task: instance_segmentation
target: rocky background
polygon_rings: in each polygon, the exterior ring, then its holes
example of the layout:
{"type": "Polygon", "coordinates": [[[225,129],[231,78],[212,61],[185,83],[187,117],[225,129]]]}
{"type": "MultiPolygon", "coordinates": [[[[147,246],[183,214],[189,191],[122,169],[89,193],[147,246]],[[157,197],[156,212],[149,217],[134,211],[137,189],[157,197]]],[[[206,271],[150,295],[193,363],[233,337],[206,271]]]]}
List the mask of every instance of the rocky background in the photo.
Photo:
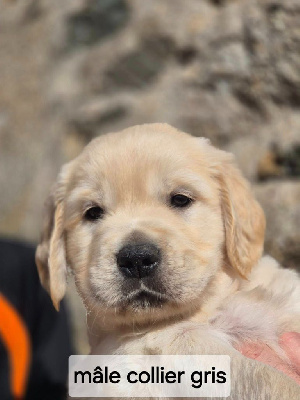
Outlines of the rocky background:
{"type": "MultiPolygon", "coordinates": [[[[94,136],[144,122],[166,122],[197,136],[206,136],[216,145],[235,154],[239,166],[250,180],[267,216],[266,251],[274,256],[287,267],[300,268],[300,7],[300,0],[150,0],[0,0],[0,233],[4,236],[12,236],[36,242],[40,233],[42,205],[61,165],[76,156],[87,142],[94,136]]],[[[80,351],[85,351],[84,327],[77,321],[74,326],[80,351]]],[[[71,307],[76,314],[80,306],[71,296],[71,307]]],[[[81,322],[85,318],[74,318],[81,322]]]]}

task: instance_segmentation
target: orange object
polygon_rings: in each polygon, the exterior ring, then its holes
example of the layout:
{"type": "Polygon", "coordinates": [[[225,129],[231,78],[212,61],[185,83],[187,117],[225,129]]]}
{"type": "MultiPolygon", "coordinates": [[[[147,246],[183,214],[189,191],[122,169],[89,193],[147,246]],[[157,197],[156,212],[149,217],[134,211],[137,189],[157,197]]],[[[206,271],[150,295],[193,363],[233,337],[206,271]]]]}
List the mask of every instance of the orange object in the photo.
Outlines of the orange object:
{"type": "Polygon", "coordinates": [[[22,319],[11,303],[0,293],[0,335],[8,351],[9,362],[10,366],[10,381],[11,391],[14,397],[21,400],[25,395],[29,372],[31,357],[31,343],[28,331],[22,319]]]}

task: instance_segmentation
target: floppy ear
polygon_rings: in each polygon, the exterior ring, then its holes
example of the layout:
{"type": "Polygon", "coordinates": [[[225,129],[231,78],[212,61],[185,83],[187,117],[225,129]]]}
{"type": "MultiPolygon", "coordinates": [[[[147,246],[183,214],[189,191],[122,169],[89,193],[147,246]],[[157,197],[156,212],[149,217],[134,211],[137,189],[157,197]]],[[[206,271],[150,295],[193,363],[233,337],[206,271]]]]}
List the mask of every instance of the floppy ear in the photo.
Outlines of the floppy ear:
{"type": "Polygon", "coordinates": [[[243,177],[238,169],[235,165],[232,155],[219,150],[222,161],[218,169],[218,175],[220,184],[221,202],[225,232],[225,240],[227,256],[230,264],[237,270],[242,277],[246,278],[254,265],[257,263],[262,254],[264,242],[265,224],[265,218],[263,210],[252,194],[249,184],[243,177]]]}
{"type": "Polygon", "coordinates": [[[70,168],[70,163],[63,166],[52,191],[45,204],[45,209],[44,224],[40,243],[37,248],[35,258],[41,283],[43,287],[47,290],[57,311],[59,310],[59,304],[65,293],[66,287],[67,266],[66,261],[64,239],[64,209],[63,202],[66,184],[68,180],[70,168]]]}

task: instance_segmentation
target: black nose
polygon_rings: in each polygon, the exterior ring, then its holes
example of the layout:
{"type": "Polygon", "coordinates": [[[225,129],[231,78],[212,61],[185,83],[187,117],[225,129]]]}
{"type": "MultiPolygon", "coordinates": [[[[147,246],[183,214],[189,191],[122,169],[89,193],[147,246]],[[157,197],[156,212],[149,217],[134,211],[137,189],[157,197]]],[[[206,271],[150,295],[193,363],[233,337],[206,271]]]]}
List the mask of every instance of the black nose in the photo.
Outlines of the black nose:
{"type": "Polygon", "coordinates": [[[149,276],[153,274],[155,270],[158,266],[161,260],[160,251],[158,247],[151,243],[141,243],[137,244],[127,244],[118,252],[117,257],[117,262],[118,266],[123,274],[127,277],[136,278],[141,278],[149,276]]]}

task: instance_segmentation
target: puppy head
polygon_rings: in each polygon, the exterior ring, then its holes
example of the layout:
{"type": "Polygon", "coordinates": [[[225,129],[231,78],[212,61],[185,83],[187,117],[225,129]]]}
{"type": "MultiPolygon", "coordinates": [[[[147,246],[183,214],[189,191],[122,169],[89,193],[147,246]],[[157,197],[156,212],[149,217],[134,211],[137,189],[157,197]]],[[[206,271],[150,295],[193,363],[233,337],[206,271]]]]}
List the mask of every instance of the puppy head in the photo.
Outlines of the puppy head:
{"type": "Polygon", "coordinates": [[[220,269],[226,264],[239,275],[246,277],[262,253],[265,225],[263,212],[253,197],[247,184],[235,166],[230,155],[214,148],[206,140],[192,137],[164,124],[155,124],[134,127],[118,133],[109,134],[93,140],[75,160],[63,167],[48,203],[46,222],[41,244],[37,248],[36,259],[42,284],[50,293],[56,308],[65,293],[67,265],[73,272],[79,292],[88,308],[111,319],[131,323],[132,319],[143,321],[153,318],[160,319],[200,306],[203,294],[220,269]]]}

